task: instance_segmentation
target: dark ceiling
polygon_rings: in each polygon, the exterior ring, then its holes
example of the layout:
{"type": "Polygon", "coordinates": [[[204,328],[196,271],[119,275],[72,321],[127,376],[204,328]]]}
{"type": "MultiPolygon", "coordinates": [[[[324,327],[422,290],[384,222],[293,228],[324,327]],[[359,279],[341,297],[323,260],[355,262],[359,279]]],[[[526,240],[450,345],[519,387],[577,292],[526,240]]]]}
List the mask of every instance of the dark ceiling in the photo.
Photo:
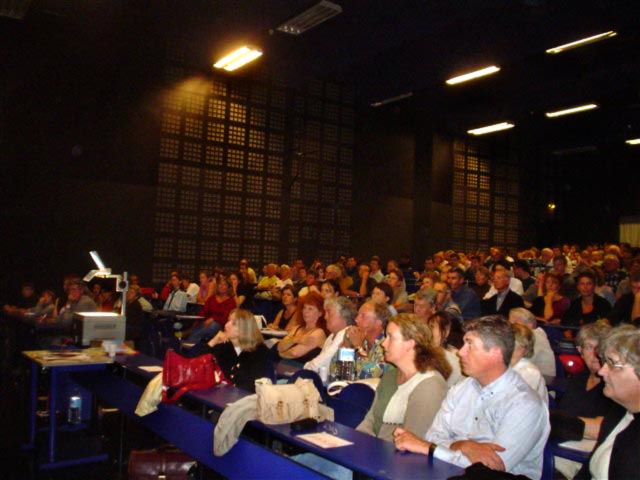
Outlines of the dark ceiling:
{"type": "Polygon", "coordinates": [[[24,20],[2,20],[0,27],[10,33],[20,28],[36,30],[42,27],[73,31],[102,41],[100,54],[117,62],[123,48],[116,46],[124,24],[140,29],[138,41],[145,42],[145,35],[180,34],[196,39],[201,46],[202,70],[237,43],[250,42],[265,51],[260,61],[291,85],[299,85],[313,77],[332,78],[354,86],[358,102],[363,106],[410,92],[418,108],[442,120],[447,129],[457,132],[503,120],[512,120],[518,125],[536,126],[553,150],[590,143],[619,142],[640,134],[640,27],[640,2],[633,0],[609,1],[563,0],[386,0],[333,0],[344,8],[341,14],[297,37],[274,31],[280,23],[316,4],[320,0],[118,0],[32,0],[24,20]],[[555,56],[545,54],[545,49],[608,30],[618,31],[617,37],[555,56]],[[445,79],[493,63],[503,68],[497,75],[455,87],[444,86],[445,79]],[[595,101],[601,106],[598,110],[558,120],[545,120],[544,111],[595,101]],[[104,43],[113,42],[116,53],[105,55],[104,43]]]}

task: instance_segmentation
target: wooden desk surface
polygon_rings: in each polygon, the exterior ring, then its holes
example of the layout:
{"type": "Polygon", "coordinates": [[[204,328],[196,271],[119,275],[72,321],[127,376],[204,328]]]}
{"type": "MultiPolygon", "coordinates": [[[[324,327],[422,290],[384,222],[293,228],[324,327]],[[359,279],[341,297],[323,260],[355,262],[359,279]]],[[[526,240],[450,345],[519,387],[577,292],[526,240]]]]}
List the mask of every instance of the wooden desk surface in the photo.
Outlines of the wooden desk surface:
{"type": "Polygon", "coordinates": [[[26,351],[22,352],[25,357],[43,367],[54,367],[84,365],[91,365],[110,364],[114,362],[114,359],[109,357],[103,348],[91,348],[80,350],[56,350],[52,351],[48,350],[26,351]]]}

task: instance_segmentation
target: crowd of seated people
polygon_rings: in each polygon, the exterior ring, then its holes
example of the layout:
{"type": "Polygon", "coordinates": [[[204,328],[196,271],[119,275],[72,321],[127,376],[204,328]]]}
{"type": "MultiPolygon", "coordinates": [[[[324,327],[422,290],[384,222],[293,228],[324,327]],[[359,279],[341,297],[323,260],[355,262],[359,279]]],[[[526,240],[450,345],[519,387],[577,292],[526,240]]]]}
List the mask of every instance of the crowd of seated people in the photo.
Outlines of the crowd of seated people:
{"type": "MultiPolygon", "coordinates": [[[[378,256],[359,262],[356,257],[346,257],[326,266],[316,259],[308,269],[300,259],[289,265],[270,264],[254,271],[243,258],[237,271],[201,271],[198,284],[191,283],[186,275],[175,271],[157,293],[133,285],[126,298],[133,336],[139,321],[152,302],[158,310],[186,311],[189,305],[200,305],[194,311],[205,319],[191,330],[192,353],[211,351],[235,385],[250,390],[272,361],[287,360],[313,372],[335,371],[340,349],[354,349],[357,379],[379,379],[375,400],[360,429],[395,443],[397,449],[430,455],[464,466],[478,462],[491,469],[540,478],[542,450],[549,434],[548,397],[544,377],[556,374],[555,356],[544,328],[580,328],[575,342],[587,370],[570,378],[565,396],[555,399],[554,429],[559,431],[576,418],[582,427],[581,437],[599,441],[589,465],[592,473],[612,468],[603,458],[619,455],[610,447],[634,425],[634,392],[618,391],[622,375],[631,386],[638,376],[634,346],[625,343],[624,335],[633,337],[640,322],[640,254],[627,246],[588,247],[582,250],[568,245],[556,248],[530,249],[509,255],[495,246],[488,253],[441,251],[426,259],[423,270],[413,269],[406,259],[388,262],[384,273],[378,256]],[[253,317],[261,301],[278,305],[267,327],[287,332],[283,339],[264,340],[253,317]],[[420,426],[415,426],[413,406],[425,374],[429,379],[429,400],[420,400],[420,426]],[[421,355],[435,360],[425,370],[418,360],[421,355]],[[621,406],[608,422],[606,417],[615,403],[621,406]],[[491,393],[491,401],[485,405],[484,391],[491,393]],[[600,352],[601,342],[609,350],[600,352]],[[610,335],[618,340],[606,343],[610,335]]],[[[10,304],[4,308],[5,315],[22,316],[37,312],[56,324],[68,326],[75,312],[119,307],[118,300],[109,304],[103,286],[92,291],[78,277],[67,277],[60,298],[50,290],[32,298],[30,307],[10,304]]],[[[569,478],[581,467],[567,468],[560,459],[557,464],[569,478]]]]}

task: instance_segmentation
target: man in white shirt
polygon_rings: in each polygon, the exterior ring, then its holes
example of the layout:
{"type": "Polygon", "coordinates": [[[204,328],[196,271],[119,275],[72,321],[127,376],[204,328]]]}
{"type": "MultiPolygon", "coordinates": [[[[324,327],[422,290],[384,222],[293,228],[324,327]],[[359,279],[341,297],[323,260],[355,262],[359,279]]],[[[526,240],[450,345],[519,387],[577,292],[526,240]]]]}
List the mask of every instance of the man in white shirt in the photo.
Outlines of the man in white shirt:
{"type": "Polygon", "coordinates": [[[327,338],[319,355],[304,365],[304,369],[311,370],[317,372],[323,367],[329,369],[330,363],[333,357],[342,344],[348,326],[353,325],[357,314],[354,304],[347,297],[339,297],[326,300],[324,304],[326,324],[330,334],[327,338]]]}
{"type": "Polygon", "coordinates": [[[197,303],[197,298],[200,288],[198,284],[191,282],[189,276],[183,275],[181,283],[182,284],[182,288],[185,292],[187,296],[188,303],[197,303]]]}
{"type": "MultiPolygon", "coordinates": [[[[496,273],[500,271],[506,272],[509,277],[509,289],[517,294],[521,296],[524,294],[523,285],[521,281],[513,276],[512,275],[510,270],[505,266],[501,264],[497,264],[493,266],[493,272],[496,273]]],[[[488,299],[492,297],[498,293],[496,288],[493,285],[487,292],[483,298],[484,300],[488,299]]]]}
{"type": "Polygon", "coordinates": [[[509,365],[514,347],[514,336],[510,325],[502,316],[487,316],[467,321],[465,325],[464,345],[459,352],[464,373],[470,376],[451,388],[424,439],[420,438],[399,427],[394,433],[394,443],[399,450],[421,453],[464,467],[480,462],[490,469],[524,475],[534,480],[541,478],[544,448],[550,431],[548,411],[542,400],[509,365]]]}

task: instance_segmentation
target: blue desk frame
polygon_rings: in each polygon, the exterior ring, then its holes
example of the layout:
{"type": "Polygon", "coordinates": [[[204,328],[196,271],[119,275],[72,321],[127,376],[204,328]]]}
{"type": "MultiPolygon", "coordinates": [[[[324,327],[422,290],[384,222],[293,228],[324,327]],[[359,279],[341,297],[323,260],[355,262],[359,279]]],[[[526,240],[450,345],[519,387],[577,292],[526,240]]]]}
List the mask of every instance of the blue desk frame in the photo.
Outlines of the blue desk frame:
{"type": "Polygon", "coordinates": [[[40,464],[39,468],[43,470],[54,469],[63,467],[104,461],[108,459],[108,455],[103,453],[65,460],[56,460],[56,442],[57,434],[56,415],[58,387],[58,379],[60,375],[79,372],[86,372],[105,371],[106,364],[91,364],[56,366],[40,366],[36,361],[29,359],[31,363],[29,429],[29,442],[22,448],[34,450],[35,446],[37,425],[36,412],[37,406],[38,374],[40,367],[50,371],[49,417],[47,462],[40,464]]]}

